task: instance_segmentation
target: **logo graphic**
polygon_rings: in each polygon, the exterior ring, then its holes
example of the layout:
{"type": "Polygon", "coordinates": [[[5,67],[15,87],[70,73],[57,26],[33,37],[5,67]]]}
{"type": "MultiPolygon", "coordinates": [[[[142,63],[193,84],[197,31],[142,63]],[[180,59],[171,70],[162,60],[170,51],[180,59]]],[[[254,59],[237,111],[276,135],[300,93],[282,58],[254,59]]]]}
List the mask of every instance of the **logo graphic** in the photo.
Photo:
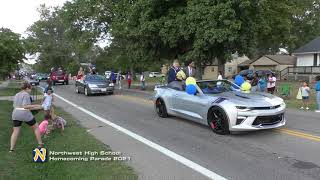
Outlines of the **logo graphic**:
{"type": "Polygon", "coordinates": [[[33,162],[46,162],[47,160],[47,152],[46,148],[35,148],[33,151],[33,162]]]}

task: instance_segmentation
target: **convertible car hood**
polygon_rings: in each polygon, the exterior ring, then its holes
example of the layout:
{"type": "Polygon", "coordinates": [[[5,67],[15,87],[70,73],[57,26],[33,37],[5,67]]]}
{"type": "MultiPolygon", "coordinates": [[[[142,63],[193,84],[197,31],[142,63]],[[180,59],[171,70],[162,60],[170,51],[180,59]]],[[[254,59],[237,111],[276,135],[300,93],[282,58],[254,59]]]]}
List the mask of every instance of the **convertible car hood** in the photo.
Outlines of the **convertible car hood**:
{"type": "Polygon", "coordinates": [[[218,95],[221,97],[223,97],[239,106],[254,107],[264,107],[275,106],[280,104],[284,101],[282,99],[276,96],[270,94],[264,93],[258,93],[260,92],[252,93],[232,92],[226,92],[218,95]]]}

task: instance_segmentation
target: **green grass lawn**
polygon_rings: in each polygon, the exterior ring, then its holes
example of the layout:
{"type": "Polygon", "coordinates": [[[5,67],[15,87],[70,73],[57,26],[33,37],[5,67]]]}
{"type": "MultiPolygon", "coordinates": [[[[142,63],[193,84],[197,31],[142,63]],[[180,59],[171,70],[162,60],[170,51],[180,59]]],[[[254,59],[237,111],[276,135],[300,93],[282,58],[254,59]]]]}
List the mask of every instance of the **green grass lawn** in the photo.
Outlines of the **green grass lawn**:
{"type": "Polygon", "coordinates": [[[14,83],[10,82],[7,88],[0,89],[0,96],[13,96],[20,91],[19,84],[21,83],[17,84],[19,83],[14,83]]]}
{"type": "MultiPolygon", "coordinates": [[[[300,87],[302,82],[295,82],[279,81],[277,84],[278,93],[274,94],[281,97],[280,92],[281,86],[285,84],[288,84],[290,87],[290,95],[288,98],[284,98],[285,101],[287,105],[287,107],[296,109],[300,108],[302,104],[302,100],[295,99],[298,92],[299,87],[300,87]]],[[[314,84],[310,84],[309,86],[311,89],[311,94],[309,102],[310,104],[309,106],[310,110],[315,110],[317,105],[316,102],[316,91],[312,88],[314,88],[314,84]]]]}
{"type": "MultiPolygon", "coordinates": [[[[148,84],[148,83],[153,84],[160,84],[162,79],[164,78],[160,77],[155,77],[151,78],[147,76],[145,78],[145,83],[148,84]]],[[[135,84],[140,84],[141,83],[139,78],[135,80],[132,82],[135,84]]],[[[166,82],[166,79],[165,80],[166,82]]]]}
{"type": "MultiPolygon", "coordinates": [[[[20,88],[22,81],[16,80],[11,80],[8,85],[8,87],[1,89],[0,90],[0,96],[13,96],[21,90],[20,88]]],[[[40,94],[41,92],[41,90],[37,88],[34,88],[34,90],[37,90],[37,94],[40,94]]],[[[32,93],[35,94],[35,92],[32,93]]]]}
{"type": "MultiPolygon", "coordinates": [[[[12,128],[11,116],[12,108],[12,102],[6,101],[0,101],[0,154],[0,179],[4,179],[8,180],[13,179],[28,179],[32,180],[53,179],[53,180],[60,179],[112,179],[117,180],[126,179],[137,179],[137,176],[132,168],[128,167],[124,162],[114,161],[102,161],[90,162],[78,161],[71,162],[55,161],[51,161],[43,163],[36,163],[32,162],[32,149],[36,147],[37,145],[35,138],[30,128],[25,124],[23,124],[21,133],[18,140],[15,152],[11,153],[8,152],[10,139],[12,128]]],[[[64,132],[58,130],[51,132],[47,138],[43,139],[45,146],[48,150],[57,151],[108,151],[110,148],[98,141],[83,128],[78,125],[77,121],[73,119],[71,115],[57,108],[56,113],[67,121],[67,126],[64,132]]],[[[36,118],[39,123],[43,117],[43,113],[39,113],[36,118]]]]}

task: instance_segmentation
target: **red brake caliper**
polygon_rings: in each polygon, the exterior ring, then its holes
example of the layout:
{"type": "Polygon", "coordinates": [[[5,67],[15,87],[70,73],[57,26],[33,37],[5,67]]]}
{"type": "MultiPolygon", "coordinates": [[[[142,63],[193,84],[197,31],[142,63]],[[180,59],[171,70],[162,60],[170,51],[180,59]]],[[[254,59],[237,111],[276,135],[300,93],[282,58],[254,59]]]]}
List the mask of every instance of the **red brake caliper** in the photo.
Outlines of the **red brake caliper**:
{"type": "Polygon", "coordinates": [[[211,128],[214,129],[215,129],[216,125],[214,124],[216,123],[210,122],[211,128]]]}

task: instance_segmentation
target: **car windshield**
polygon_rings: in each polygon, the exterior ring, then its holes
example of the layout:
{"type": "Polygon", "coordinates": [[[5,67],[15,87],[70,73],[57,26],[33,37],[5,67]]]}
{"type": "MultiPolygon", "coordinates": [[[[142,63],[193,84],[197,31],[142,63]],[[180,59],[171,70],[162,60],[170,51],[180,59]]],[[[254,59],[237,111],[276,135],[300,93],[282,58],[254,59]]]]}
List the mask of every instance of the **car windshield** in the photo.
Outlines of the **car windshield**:
{"type": "Polygon", "coordinates": [[[53,75],[63,75],[65,73],[61,70],[54,72],[53,75]]]}
{"type": "Polygon", "coordinates": [[[225,92],[234,91],[240,88],[236,85],[231,82],[223,80],[221,81],[203,81],[197,82],[197,84],[203,92],[205,94],[217,94],[225,92]]]}
{"type": "Polygon", "coordinates": [[[86,77],[86,81],[106,81],[106,78],[104,76],[96,75],[87,75],[86,77]]]}

